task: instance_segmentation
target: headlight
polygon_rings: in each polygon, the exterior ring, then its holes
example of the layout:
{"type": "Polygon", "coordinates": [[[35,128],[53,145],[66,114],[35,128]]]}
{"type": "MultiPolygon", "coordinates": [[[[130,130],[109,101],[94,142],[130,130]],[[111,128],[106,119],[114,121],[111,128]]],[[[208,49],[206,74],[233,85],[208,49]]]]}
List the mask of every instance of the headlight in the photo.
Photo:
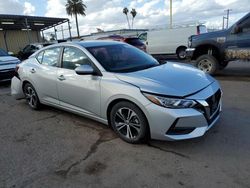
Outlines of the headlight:
{"type": "Polygon", "coordinates": [[[159,96],[151,94],[145,93],[143,93],[144,96],[153,103],[163,107],[170,108],[191,108],[197,104],[194,100],[185,99],[171,98],[159,96]]]}

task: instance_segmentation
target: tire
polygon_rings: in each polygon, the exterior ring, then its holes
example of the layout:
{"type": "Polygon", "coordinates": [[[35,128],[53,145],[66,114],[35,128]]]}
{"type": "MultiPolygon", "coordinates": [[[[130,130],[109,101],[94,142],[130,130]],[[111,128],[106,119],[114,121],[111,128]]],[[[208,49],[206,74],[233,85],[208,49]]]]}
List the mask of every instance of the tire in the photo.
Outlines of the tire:
{"type": "Polygon", "coordinates": [[[225,61],[219,64],[219,69],[222,70],[227,67],[227,66],[229,62],[227,61],[225,61]]]}
{"type": "Polygon", "coordinates": [[[217,60],[214,56],[210,55],[206,55],[208,54],[204,55],[203,55],[199,57],[196,61],[196,67],[206,73],[211,74],[211,75],[216,73],[217,70],[219,70],[219,64],[217,60]]]}
{"type": "Polygon", "coordinates": [[[147,120],[145,116],[141,110],[135,105],[129,102],[124,101],[116,104],[113,107],[110,114],[110,122],[113,129],[121,139],[129,143],[136,144],[144,142],[148,140],[149,130],[147,120]]]}
{"type": "Polygon", "coordinates": [[[26,98],[26,100],[30,108],[36,110],[40,109],[41,105],[40,101],[36,92],[33,86],[31,85],[33,84],[27,83],[26,83],[23,88],[24,93],[26,98]]]}
{"type": "Polygon", "coordinates": [[[186,47],[182,47],[178,48],[176,53],[178,58],[178,59],[182,60],[186,59],[186,47]]]}

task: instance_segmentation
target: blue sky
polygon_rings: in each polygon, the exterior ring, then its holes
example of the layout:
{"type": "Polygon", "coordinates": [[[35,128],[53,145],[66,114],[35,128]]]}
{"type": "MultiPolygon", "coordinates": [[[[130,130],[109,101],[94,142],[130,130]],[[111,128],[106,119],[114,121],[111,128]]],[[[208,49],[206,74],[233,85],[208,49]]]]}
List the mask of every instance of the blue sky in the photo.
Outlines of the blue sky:
{"type": "MultiPolygon", "coordinates": [[[[33,5],[34,5],[36,10],[35,13],[37,16],[44,16],[46,12],[46,10],[47,0],[29,0],[25,2],[29,2],[33,5]]],[[[22,3],[23,3],[26,1],[24,0],[19,1],[22,3]]]]}

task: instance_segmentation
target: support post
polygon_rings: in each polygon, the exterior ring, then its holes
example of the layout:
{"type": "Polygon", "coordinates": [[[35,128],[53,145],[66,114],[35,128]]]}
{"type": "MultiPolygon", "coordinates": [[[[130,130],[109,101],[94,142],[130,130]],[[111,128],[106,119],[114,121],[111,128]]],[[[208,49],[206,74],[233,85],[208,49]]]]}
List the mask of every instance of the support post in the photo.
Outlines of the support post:
{"type": "Polygon", "coordinates": [[[45,42],[44,33],[42,29],[42,41],[45,42]]]}
{"type": "Polygon", "coordinates": [[[70,38],[70,41],[72,41],[71,28],[69,20],[68,21],[68,26],[70,38]]]}
{"type": "Polygon", "coordinates": [[[61,25],[62,37],[64,41],[64,32],[63,25],[61,25]]]}
{"type": "Polygon", "coordinates": [[[28,37],[29,45],[31,42],[29,30],[30,26],[28,25],[28,21],[26,17],[25,19],[25,23],[28,37]]]}
{"type": "Polygon", "coordinates": [[[56,34],[57,31],[55,27],[54,25],[54,27],[55,38],[57,41],[57,32],[56,34]]]}
{"type": "Polygon", "coordinates": [[[6,40],[7,36],[7,31],[5,30],[3,31],[4,37],[5,46],[7,53],[9,51],[7,43],[7,38],[6,40]]]}

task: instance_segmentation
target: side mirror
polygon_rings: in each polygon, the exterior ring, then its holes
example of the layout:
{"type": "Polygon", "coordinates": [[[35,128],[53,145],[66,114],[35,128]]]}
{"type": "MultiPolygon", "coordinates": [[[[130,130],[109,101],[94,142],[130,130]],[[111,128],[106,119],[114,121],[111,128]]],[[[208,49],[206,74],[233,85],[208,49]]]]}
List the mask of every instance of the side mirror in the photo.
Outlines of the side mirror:
{"type": "Polygon", "coordinates": [[[95,73],[95,71],[92,66],[85,64],[87,65],[82,65],[76,68],[75,70],[76,74],[81,75],[94,75],[95,73]]]}

